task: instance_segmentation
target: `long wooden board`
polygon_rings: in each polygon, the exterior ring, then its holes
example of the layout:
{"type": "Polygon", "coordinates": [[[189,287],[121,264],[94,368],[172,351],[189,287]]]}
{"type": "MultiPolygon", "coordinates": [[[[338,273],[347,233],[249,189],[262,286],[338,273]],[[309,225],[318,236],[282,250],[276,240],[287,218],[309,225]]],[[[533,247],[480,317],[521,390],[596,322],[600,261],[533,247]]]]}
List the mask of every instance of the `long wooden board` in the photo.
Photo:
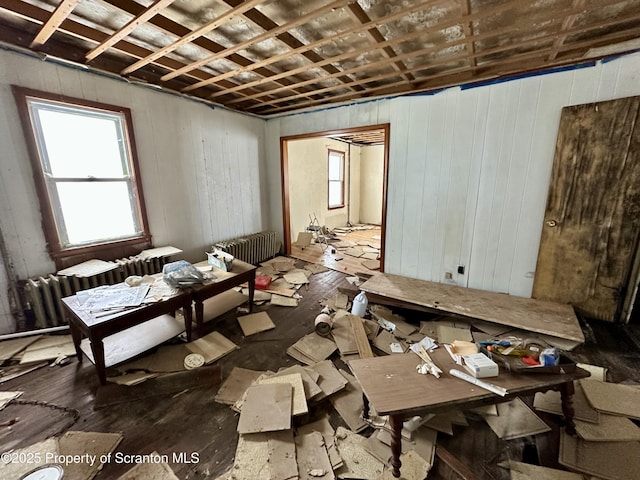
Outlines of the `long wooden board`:
{"type": "Polygon", "coordinates": [[[583,343],[584,337],[575,313],[570,305],[543,301],[421,280],[390,274],[382,273],[373,276],[360,286],[361,290],[388,300],[402,302],[409,308],[415,305],[434,311],[442,311],[466,317],[475,318],[495,323],[583,343]]]}

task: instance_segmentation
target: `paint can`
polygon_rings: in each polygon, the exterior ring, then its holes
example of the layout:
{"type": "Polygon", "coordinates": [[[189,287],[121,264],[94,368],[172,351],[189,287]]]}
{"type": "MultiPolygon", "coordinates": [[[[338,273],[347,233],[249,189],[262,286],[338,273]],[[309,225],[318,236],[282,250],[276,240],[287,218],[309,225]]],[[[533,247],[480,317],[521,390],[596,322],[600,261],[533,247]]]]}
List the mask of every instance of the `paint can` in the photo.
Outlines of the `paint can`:
{"type": "Polygon", "coordinates": [[[332,327],[332,323],[333,323],[331,318],[328,314],[324,313],[320,313],[315,319],[315,330],[318,335],[325,337],[329,335],[332,327]]]}

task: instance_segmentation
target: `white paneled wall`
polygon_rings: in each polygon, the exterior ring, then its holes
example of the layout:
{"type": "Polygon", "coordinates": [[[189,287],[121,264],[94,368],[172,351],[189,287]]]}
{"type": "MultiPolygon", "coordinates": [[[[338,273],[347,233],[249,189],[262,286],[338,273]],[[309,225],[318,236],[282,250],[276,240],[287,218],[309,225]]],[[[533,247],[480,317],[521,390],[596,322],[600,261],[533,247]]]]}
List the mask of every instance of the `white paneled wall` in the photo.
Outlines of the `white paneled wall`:
{"type": "Polygon", "coordinates": [[[564,71],[461,90],[454,88],[436,94],[383,100],[270,119],[267,123],[267,147],[271,224],[281,229],[281,206],[279,186],[279,137],[343,128],[390,123],[390,149],[385,270],[390,273],[523,296],[531,296],[541,229],[561,110],[564,106],[601,101],[640,94],[640,54],[634,54],[586,68],[564,71]],[[457,273],[458,264],[466,267],[464,276],[457,273]]]}
{"type": "MultiPolygon", "coordinates": [[[[267,229],[267,205],[269,200],[265,172],[264,120],[232,112],[115,79],[45,62],[15,52],[0,50],[0,226],[17,276],[23,278],[55,272],[54,265],[47,253],[41,226],[41,219],[25,142],[11,90],[11,84],[128,107],[132,110],[137,148],[151,233],[155,245],[171,245],[184,249],[184,258],[191,261],[206,259],[204,252],[213,242],[267,229]]],[[[0,316],[7,314],[5,292],[3,288],[0,316]]]]}

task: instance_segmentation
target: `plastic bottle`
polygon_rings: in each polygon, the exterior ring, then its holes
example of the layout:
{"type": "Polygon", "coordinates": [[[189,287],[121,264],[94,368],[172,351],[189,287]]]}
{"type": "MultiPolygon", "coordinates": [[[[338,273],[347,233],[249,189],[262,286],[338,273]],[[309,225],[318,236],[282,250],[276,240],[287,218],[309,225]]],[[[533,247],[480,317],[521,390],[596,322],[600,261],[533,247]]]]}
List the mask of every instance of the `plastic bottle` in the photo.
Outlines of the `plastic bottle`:
{"type": "Polygon", "coordinates": [[[358,316],[362,317],[366,314],[366,310],[368,305],[368,300],[365,294],[362,290],[354,299],[352,306],[351,313],[358,316]]]}

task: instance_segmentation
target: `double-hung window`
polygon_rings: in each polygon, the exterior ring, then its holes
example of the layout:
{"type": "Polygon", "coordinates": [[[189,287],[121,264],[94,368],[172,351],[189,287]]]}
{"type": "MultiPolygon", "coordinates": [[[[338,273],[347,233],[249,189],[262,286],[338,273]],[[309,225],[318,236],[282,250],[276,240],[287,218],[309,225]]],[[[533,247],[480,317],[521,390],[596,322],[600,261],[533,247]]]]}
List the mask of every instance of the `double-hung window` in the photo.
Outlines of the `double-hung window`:
{"type": "Polygon", "coordinates": [[[114,251],[114,247],[135,244],[148,245],[150,241],[135,151],[130,111],[126,108],[89,102],[21,88],[13,87],[29,146],[49,250],[54,259],[109,250],[114,251]]]}
{"type": "Polygon", "coordinates": [[[344,200],[345,191],[344,184],[344,177],[345,153],[340,151],[329,149],[328,154],[328,209],[343,208],[345,203],[344,200]]]}

